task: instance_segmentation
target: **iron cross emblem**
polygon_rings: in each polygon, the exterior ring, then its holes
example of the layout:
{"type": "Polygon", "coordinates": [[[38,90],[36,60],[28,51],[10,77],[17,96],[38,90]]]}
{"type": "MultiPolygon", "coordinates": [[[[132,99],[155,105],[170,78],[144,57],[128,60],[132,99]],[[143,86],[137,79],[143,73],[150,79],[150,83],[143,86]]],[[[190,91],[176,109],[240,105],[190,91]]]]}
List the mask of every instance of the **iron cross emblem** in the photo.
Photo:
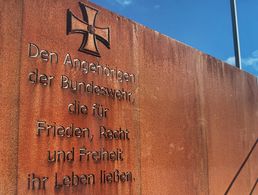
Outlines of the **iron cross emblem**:
{"type": "Polygon", "coordinates": [[[81,44],[78,50],[85,53],[100,57],[100,54],[98,50],[97,44],[97,40],[104,44],[109,50],[110,48],[110,32],[109,28],[101,28],[96,26],[95,23],[96,17],[99,11],[95,9],[84,4],[80,2],[79,3],[80,8],[82,14],[83,20],[82,20],[77,17],[68,9],[67,12],[67,35],[75,33],[79,33],[83,35],[83,39],[81,44]]]}

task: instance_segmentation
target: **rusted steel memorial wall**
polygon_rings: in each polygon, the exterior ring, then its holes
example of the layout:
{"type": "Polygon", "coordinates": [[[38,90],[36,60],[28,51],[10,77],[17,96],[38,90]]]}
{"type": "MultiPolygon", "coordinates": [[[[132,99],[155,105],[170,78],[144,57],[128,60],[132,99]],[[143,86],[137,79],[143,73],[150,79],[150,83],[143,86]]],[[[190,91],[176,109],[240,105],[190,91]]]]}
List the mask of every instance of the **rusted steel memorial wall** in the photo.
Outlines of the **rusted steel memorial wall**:
{"type": "Polygon", "coordinates": [[[0,0],[0,100],[1,104],[0,121],[1,128],[0,167],[1,176],[0,183],[0,194],[78,194],[115,195],[200,194],[257,194],[258,160],[258,85],[257,78],[243,71],[237,69],[197,50],[104,9],[85,0],[78,1],[64,0],[51,1],[43,0],[0,0]]]}

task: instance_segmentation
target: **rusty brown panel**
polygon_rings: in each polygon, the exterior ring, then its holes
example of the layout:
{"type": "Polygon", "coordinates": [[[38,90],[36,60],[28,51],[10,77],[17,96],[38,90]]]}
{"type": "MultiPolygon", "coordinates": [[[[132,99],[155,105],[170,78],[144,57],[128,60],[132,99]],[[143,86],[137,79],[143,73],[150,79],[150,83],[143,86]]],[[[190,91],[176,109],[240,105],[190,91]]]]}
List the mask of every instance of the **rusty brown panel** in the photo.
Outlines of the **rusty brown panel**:
{"type": "Polygon", "coordinates": [[[238,174],[237,173],[252,147],[258,137],[257,113],[258,109],[257,104],[258,100],[257,79],[253,76],[221,62],[207,55],[203,55],[203,63],[199,66],[203,76],[199,77],[204,87],[202,95],[204,100],[203,105],[203,114],[205,121],[205,128],[207,129],[208,141],[209,189],[209,194],[225,194],[230,187],[228,194],[249,194],[253,185],[257,178],[258,170],[256,165],[258,152],[257,148],[255,149],[246,163],[238,174]],[[232,180],[237,176],[235,180],[232,180]],[[231,182],[233,182],[231,187],[231,182]]]}
{"type": "Polygon", "coordinates": [[[200,86],[196,85],[197,75],[195,69],[196,64],[200,62],[200,54],[199,52],[180,43],[151,30],[145,29],[141,38],[143,46],[141,66],[139,71],[140,73],[140,116],[141,138],[141,163],[142,185],[142,194],[208,194],[208,183],[206,151],[206,140],[205,129],[201,126],[202,120],[199,116],[201,111],[200,99],[198,94],[200,86]]]}
{"type": "Polygon", "coordinates": [[[0,141],[1,145],[0,150],[0,171],[2,175],[0,183],[0,194],[15,194],[17,189],[17,152],[18,138],[19,96],[19,81],[20,59],[20,52],[19,54],[22,25],[22,1],[14,0],[7,1],[1,0],[0,3],[0,74],[1,81],[0,86],[0,100],[1,104],[0,121],[1,130],[0,131],[0,141]]]}
{"type": "Polygon", "coordinates": [[[69,8],[77,17],[81,17],[78,1],[42,1],[26,0],[24,4],[24,33],[22,41],[22,48],[21,83],[20,87],[21,95],[20,106],[19,161],[19,178],[18,189],[20,194],[33,194],[37,191],[27,190],[27,175],[35,172],[36,176],[49,176],[50,178],[46,191],[39,191],[40,194],[122,194],[140,194],[140,170],[139,155],[140,155],[139,144],[140,140],[136,138],[139,134],[138,106],[139,102],[137,93],[138,79],[137,71],[138,63],[132,47],[134,25],[127,20],[118,16],[86,1],[84,3],[98,9],[99,14],[96,20],[96,25],[102,27],[110,26],[111,30],[111,46],[112,50],[108,50],[104,45],[98,44],[101,54],[100,58],[77,51],[82,41],[82,35],[76,34],[66,35],[66,13],[69,8]],[[47,162],[47,152],[49,149],[54,150],[62,149],[67,151],[74,147],[78,156],[78,149],[84,145],[92,150],[104,147],[108,150],[119,148],[123,149],[124,153],[124,161],[120,162],[106,162],[98,163],[88,162],[58,163],[52,164],[47,162]],[[66,90],[60,90],[60,78],[63,74],[74,80],[85,81],[89,81],[94,80],[94,83],[109,87],[128,90],[133,92],[135,100],[134,104],[123,101],[116,101],[109,98],[101,97],[94,95],[84,95],[66,90]],[[136,74],[136,83],[132,84],[122,83],[112,79],[90,74],[86,76],[81,72],[70,69],[62,64],[66,53],[70,53],[72,57],[87,60],[91,62],[96,62],[136,74]],[[90,128],[95,136],[95,139],[93,143],[73,138],[61,140],[58,138],[36,137],[36,124],[37,120],[44,120],[49,123],[53,123],[67,125],[73,123],[77,126],[90,128]],[[98,178],[97,182],[94,186],[68,187],[57,190],[54,189],[54,175],[56,171],[60,175],[70,174],[73,171],[78,174],[87,173],[94,173],[98,178]],[[111,110],[107,119],[97,120],[90,113],[87,117],[81,116],[75,116],[67,112],[67,105],[75,100],[79,100],[80,102],[90,106],[97,102],[107,107],[111,110]],[[132,171],[135,181],[126,183],[100,185],[99,181],[100,169],[111,171],[118,169],[121,171],[132,171]],[[110,128],[126,128],[130,130],[130,142],[116,141],[101,141],[98,137],[98,127],[102,124],[110,128]],[[57,52],[60,58],[57,65],[43,62],[39,59],[28,58],[28,43],[34,43],[42,49],[57,52]],[[38,85],[33,85],[28,82],[28,73],[37,68],[41,74],[55,75],[55,79],[51,87],[46,87],[38,85]]]}
{"type": "Polygon", "coordinates": [[[237,176],[228,194],[248,194],[255,183],[257,176],[257,148],[247,157],[250,150],[257,139],[257,101],[257,79],[251,75],[226,64],[214,58],[175,41],[171,40],[156,32],[145,29],[141,38],[144,49],[141,54],[142,58],[140,70],[140,113],[141,141],[142,194],[224,194],[228,188],[242,165],[243,167],[237,176]],[[173,153],[178,148],[184,150],[173,153]]]}

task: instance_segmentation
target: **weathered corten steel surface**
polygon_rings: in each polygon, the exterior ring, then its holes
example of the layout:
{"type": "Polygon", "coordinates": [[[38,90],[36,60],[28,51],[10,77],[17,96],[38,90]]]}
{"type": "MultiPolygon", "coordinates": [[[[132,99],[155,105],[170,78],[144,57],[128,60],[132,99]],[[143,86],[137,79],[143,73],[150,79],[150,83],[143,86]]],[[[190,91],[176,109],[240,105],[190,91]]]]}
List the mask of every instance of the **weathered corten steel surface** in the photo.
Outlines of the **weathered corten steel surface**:
{"type": "MultiPolygon", "coordinates": [[[[114,100],[110,98],[61,88],[61,76],[65,75],[74,81],[90,82],[111,88],[123,88],[128,91],[135,92],[139,83],[121,83],[117,80],[92,73],[86,75],[80,70],[63,64],[67,52],[73,58],[106,65],[131,73],[137,74],[138,66],[133,59],[134,51],[128,44],[132,38],[131,25],[122,24],[123,20],[115,15],[94,5],[92,7],[99,9],[100,13],[96,18],[96,26],[105,27],[109,26],[111,30],[112,45],[110,50],[106,48],[101,43],[97,43],[101,52],[101,58],[92,56],[78,51],[83,37],[79,34],[66,35],[67,29],[66,23],[67,9],[71,10],[78,18],[82,18],[78,1],[62,0],[58,1],[28,0],[24,2],[23,15],[23,32],[21,58],[20,111],[19,121],[18,192],[22,194],[35,194],[36,190],[28,190],[27,183],[28,174],[32,175],[49,177],[46,189],[38,192],[49,194],[109,194],[140,194],[140,139],[138,139],[139,131],[139,101],[135,95],[135,104],[124,101],[114,100]],[[73,123],[75,127],[89,128],[94,139],[91,143],[88,139],[75,137],[69,138],[47,136],[44,131],[40,137],[36,135],[36,129],[37,121],[45,121],[49,124],[55,124],[67,127],[73,123]],[[110,151],[123,150],[123,161],[101,161],[96,163],[84,157],[82,161],[79,160],[79,152],[84,146],[88,150],[99,150],[104,149],[110,151]],[[64,186],[59,189],[55,189],[55,174],[58,173],[58,184],[66,174],[71,177],[72,172],[78,175],[95,173],[96,179],[95,184],[80,185],[68,187],[64,186]],[[133,172],[133,182],[100,184],[100,170],[108,172],[116,170],[133,172]],[[39,48],[58,53],[58,63],[43,62],[39,59],[28,58],[28,43],[35,43],[39,48]],[[111,129],[128,128],[130,141],[108,140],[99,139],[99,129],[102,125],[111,129]],[[70,151],[74,148],[75,161],[50,163],[47,160],[49,150],[57,150],[70,151]],[[32,85],[28,80],[28,73],[36,69],[41,73],[55,76],[52,86],[43,86],[39,84],[32,85]],[[87,116],[68,113],[68,105],[76,100],[88,106],[89,110],[87,116]],[[92,115],[92,106],[97,102],[110,110],[106,118],[99,119],[92,115]]],[[[87,5],[93,5],[86,1],[87,5]]]]}
{"type": "Polygon", "coordinates": [[[0,71],[0,101],[1,105],[0,120],[0,169],[1,176],[0,183],[0,194],[15,194],[16,190],[17,178],[16,180],[17,173],[18,133],[19,104],[18,100],[19,96],[19,82],[20,60],[21,35],[22,23],[22,2],[18,0],[12,0],[8,1],[0,0],[0,71]],[[16,11],[9,11],[14,10],[16,11]]]}
{"type": "MultiPolygon", "coordinates": [[[[249,194],[256,185],[258,174],[258,146],[256,146],[258,135],[258,83],[257,78],[172,39],[106,10],[86,0],[80,1],[99,11],[95,21],[96,26],[102,28],[110,27],[110,50],[97,40],[98,48],[101,58],[78,51],[83,39],[83,34],[67,34],[67,8],[79,19],[83,18],[78,1],[64,0],[51,1],[43,0],[25,0],[23,1],[1,1],[1,7],[0,34],[1,97],[2,109],[0,122],[1,128],[1,160],[0,169],[4,175],[1,179],[0,194],[60,194],[147,195],[200,194],[209,195],[226,194],[249,194]],[[81,71],[63,64],[68,53],[75,58],[116,68],[135,75],[135,82],[123,82],[93,73],[85,74],[81,71]],[[60,88],[62,75],[68,77],[74,81],[93,82],[98,85],[132,92],[133,102],[115,99],[95,94],[86,94],[79,91],[60,88]],[[39,121],[54,125],[88,127],[94,137],[92,143],[88,138],[47,136],[46,131],[42,131],[40,136],[37,135],[37,125],[39,121]],[[123,149],[123,161],[105,161],[98,162],[78,160],[79,149],[84,146],[90,150],[99,150],[103,147],[107,150],[123,149]],[[64,175],[71,175],[73,171],[77,175],[95,173],[96,181],[94,185],[65,186],[55,189],[55,174],[58,174],[58,183],[64,175]],[[100,183],[100,169],[109,172],[116,170],[131,172],[133,177],[131,182],[100,183]],[[99,131],[100,125],[111,129],[128,128],[130,140],[105,140],[100,138],[99,131]],[[52,63],[28,56],[29,42],[41,48],[58,54],[58,63],[52,63]],[[70,151],[74,149],[75,161],[47,162],[48,151],[60,150],[70,151]],[[54,76],[51,85],[32,84],[29,80],[29,73],[36,70],[41,74],[54,76]],[[87,116],[68,113],[68,105],[76,100],[90,108],[87,116]],[[32,189],[31,182],[28,190],[28,180],[34,173],[36,177],[48,176],[45,190],[32,189]],[[96,118],[92,113],[92,106],[97,102],[110,110],[106,118],[96,118]],[[10,25],[11,21],[16,21],[15,25],[10,25]],[[11,6],[13,12],[8,12],[11,6]]],[[[257,194],[258,186],[252,193],[257,194]]]]}

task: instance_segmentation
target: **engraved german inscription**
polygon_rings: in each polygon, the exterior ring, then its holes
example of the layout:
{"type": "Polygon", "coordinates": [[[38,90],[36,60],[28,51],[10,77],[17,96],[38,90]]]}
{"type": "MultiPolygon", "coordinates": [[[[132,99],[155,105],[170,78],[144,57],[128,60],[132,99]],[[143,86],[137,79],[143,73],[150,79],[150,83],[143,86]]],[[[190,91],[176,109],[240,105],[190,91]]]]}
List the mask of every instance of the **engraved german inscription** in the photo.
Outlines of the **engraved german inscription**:
{"type": "MultiPolygon", "coordinates": [[[[133,157],[129,157],[128,149],[131,139],[133,130],[121,124],[117,123],[113,115],[120,111],[116,110],[115,104],[121,106],[124,104],[131,106],[135,103],[134,92],[130,90],[132,86],[136,81],[136,75],[120,69],[116,66],[112,67],[103,63],[98,62],[91,62],[86,59],[72,57],[72,53],[60,54],[54,49],[42,49],[43,47],[35,43],[28,43],[28,57],[33,65],[28,73],[28,87],[40,91],[40,96],[32,98],[42,98],[41,101],[46,97],[52,96],[52,93],[56,92],[61,95],[52,97],[53,103],[47,107],[54,110],[52,111],[57,115],[61,114],[65,117],[61,121],[59,117],[52,117],[39,113],[36,121],[34,121],[34,129],[30,135],[35,139],[38,145],[44,145],[46,149],[39,152],[40,158],[51,171],[53,173],[41,175],[31,170],[27,174],[27,190],[43,190],[47,192],[51,188],[57,191],[81,188],[89,189],[86,186],[105,185],[109,186],[116,185],[124,185],[135,181],[132,171],[119,169],[124,168],[128,159],[133,157]]],[[[94,34],[94,30],[93,26],[88,25],[87,29],[89,34],[94,34]]]]}

